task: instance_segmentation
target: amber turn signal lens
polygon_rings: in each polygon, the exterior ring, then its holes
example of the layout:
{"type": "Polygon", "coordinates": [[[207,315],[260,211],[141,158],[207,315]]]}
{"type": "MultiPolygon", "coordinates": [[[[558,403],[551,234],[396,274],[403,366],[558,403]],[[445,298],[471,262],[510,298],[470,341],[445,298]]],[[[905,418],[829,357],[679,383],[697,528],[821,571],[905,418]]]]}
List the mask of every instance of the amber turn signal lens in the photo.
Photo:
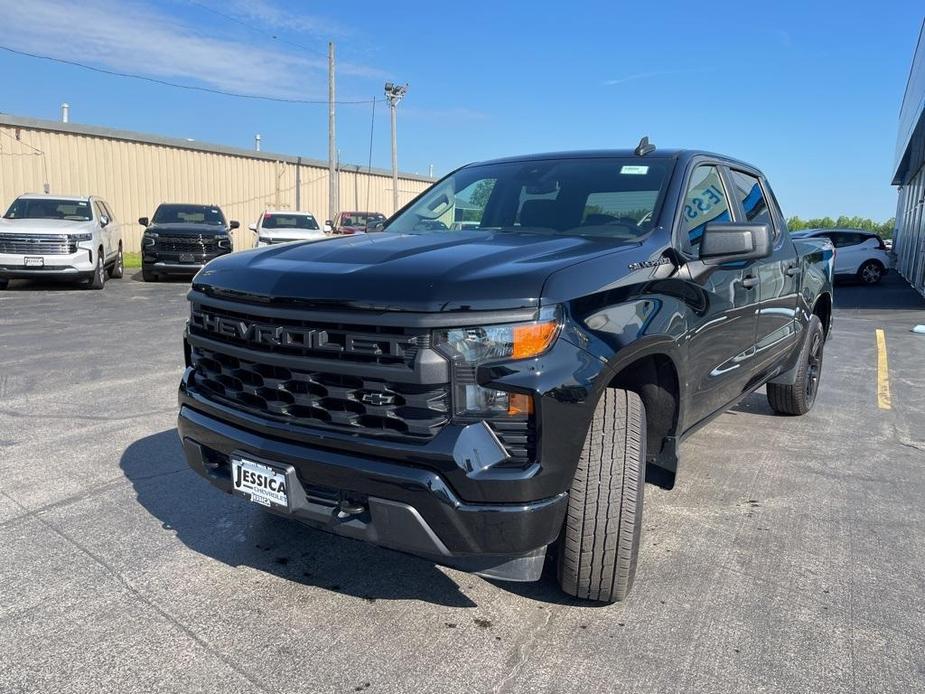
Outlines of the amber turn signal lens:
{"type": "Polygon", "coordinates": [[[519,359],[528,358],[542,353],[549,347],[555,337],[558,325],[555,321],[543,322],[513,327],[513,359],[519,359]]]}
{"type": "Polygon", "coordinates": [[[508,415],[512,416],[524,414],[533,415],[533,401],[532,397],[528,395],[512,393],[509,397],[508,415]]]}

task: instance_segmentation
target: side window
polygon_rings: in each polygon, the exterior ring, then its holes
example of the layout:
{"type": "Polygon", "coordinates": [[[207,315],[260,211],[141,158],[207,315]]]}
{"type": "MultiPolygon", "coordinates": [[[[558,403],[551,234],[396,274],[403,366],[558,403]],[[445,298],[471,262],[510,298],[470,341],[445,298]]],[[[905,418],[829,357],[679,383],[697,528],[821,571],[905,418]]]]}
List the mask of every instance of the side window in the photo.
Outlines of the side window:
{"type": "Polygon", "coordinates": [[[742,206],[746,221],[757,224],[768,224],[776,240],[777,234],[759,179],[749,174],[731,169],[730,173],[736,195],[742,206]]]}
{"type": "Polygon", "coordinates": [[[111,221],[115,221],[115,217],[111,209],[105,201],[99,201],[104,211],[111,221]]]}
{"type": "Polygon", "coordinates": [[[96,217],[97,221],[99,221],[101,217],[106,216],[108,217],[108,215],[101,205],[99,201],[94,201],[93,203],[94,213],[96,217]]]}
{"type": "Polygon", "coordinates": [[[728,197],[717,167],[712,165],[701,165],[696,167],[691,175],[683,203],[680,230],[680,238],[688,240],[691,249],[696,255],[706,224],[713,222],[727,222],[731,221],[728,197]]]}
{"type": "Polygon", "coordinates": [[[839,248],[857,245],[863,241],[863,237],[859,234],[839,232],[830,234],[834,247],[839,248]]]}

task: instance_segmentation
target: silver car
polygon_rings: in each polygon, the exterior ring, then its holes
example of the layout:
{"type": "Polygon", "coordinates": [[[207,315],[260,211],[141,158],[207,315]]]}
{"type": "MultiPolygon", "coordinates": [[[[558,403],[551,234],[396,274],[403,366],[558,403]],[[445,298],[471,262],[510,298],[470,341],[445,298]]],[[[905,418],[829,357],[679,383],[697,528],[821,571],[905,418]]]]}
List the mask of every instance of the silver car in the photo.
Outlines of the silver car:
{"type": "Polygon", "coordinates": [[[17,198],[0,221],[0,289],[6,289],[10,279],[69,279],[82,281],[91,289],[102,289],[107,278],[121,278],[124,272],[123,249],[121,228],[106,201],[94,196],[60,196],[44,194],[28,194],[17,198]]]}

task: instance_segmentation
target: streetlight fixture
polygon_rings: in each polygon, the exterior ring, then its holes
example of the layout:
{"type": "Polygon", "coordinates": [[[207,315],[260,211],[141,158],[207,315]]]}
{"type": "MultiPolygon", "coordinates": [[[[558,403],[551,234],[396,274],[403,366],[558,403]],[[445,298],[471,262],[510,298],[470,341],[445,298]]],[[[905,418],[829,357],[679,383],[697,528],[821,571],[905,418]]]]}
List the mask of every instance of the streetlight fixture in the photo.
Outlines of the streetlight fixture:
{"type": "Polygon", "coordinates": [[[385,95],[390,107],[391,127],[391,153],[393,196],[393,213],[399,210],[397,142],[397,105],[403,98],[407,92],[408,84],[401,85],[390,82],[385,84],[385,95]]]}

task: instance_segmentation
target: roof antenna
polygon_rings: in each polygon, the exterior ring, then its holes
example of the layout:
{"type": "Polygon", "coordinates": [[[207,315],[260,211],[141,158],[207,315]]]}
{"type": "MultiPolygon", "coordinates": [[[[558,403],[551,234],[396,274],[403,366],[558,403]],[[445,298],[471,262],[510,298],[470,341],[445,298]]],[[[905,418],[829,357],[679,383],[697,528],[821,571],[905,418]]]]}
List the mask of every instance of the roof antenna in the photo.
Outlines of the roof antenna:
{"type": "Polygon", "coordinates": [[[655,144],[650,144],[648,136],[643,136],[638,145],[634,151],[637,156],[644,156],[656,150],[655,144]]]}

